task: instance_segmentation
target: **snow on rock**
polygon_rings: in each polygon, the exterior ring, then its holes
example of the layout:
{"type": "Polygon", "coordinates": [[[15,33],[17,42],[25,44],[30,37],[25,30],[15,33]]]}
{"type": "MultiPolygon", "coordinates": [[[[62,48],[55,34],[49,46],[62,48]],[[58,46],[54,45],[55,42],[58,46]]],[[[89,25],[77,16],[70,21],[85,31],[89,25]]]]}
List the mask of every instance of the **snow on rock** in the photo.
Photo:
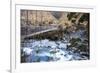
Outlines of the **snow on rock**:
{"type": "Polygon", "coordinates": [[[56,53],[56,58],[59,58],[59,60],[58,61],[66,61],[66,60],[69,60],[72,59],[72,55],[66,55],[67,54],[66,52],[60,49],[57,49],[58,52],[56,53]],[[65,55],[66,55],[66,56],[65,55]]]}
{"type": "Polygon", "coordinates": [[[66,44],[64,43],[60,43],[59,46],[59,48],[67,48],[66,44]]]}
{"type": "Polygon", "coordinates": [[[32,45],[33,48],[37,46],[46,47],[51,46],[49,47],[56,46],[58,45],[53,41],[50,41],[46,39],[44,40],[38,41],[34,41],[32,45]]]}
{"type": "Polygon", "coordinates": [[[32,44],[33,49],[35,46],[39,46],[40,42],[41,41],[34,41],[32,44]]]}
{"type": "Polygon", "coordinates": [[[71,37],[74,38],[81,38],[84,31],[85,30],[79,30],[71,34],[71,37]]]}
{"type": "Polygon", "coordinates": [[[56,55],[58,54],[59,55],[65,55],[65,52],[64,51],[60,49],[56,49],[57,52],[56,55]]]}
{"type": "Polygon", "coordinates": [[[43,52],[38,54],[36,55],[38,56],[51,56],[49,52],[43,52]]]}
{"type": "Polygon", "coordinates": [[[66,57],[66,61],[68,61],[72,59],[73,59],[73,55],[67,55],[66,57]]]}
{"type": "MultiPolygon", "coordinates": [[[[70,43],[66,42],[58,41],[51,41],[47,39],[43,39],[45,40],[33,40],[29,41],[32,42],[27,45],[32,44],[32,47],[31,48],[27,47],[25,47],[22,49],[25,54],[25,55],[29,55],[28,58],[27,62],[37,62],[40,61],[38,62],[45,61],[63,61],[78,60],[83,59],[80,53],[74,53],[74,49],[69,49],[71,50],[66,49],[68,44],[69,47],[70,43]],[[39,52],[36,52],[37,51],[39,52]]],[[[87,57],[84,57],[84,59],[87,59],[87,57]]]]}
{"type": "Polygon", "coordinates": [[[67,43],[68,46],[72,45],[70,44],[72,43],[67,43]]]}
{"type": "Polygon", "coordinates": [[[48,47],[49,45],[48,44],[49,40],[45,39],[46,40],[42,40],[41,43],[42,45],[40,46],[44,46],[48,47]]]}
{"type": "Polygon", "coordinates": [[[52,47],[51,48],[57,47],[57,44],[55,42],[51,41],[50,42],[49,40],[48,45],[52,47]]]}
{"type": "Polygon", "coordinates": [[[24,51],[25,55],[29,55],[33,53],[32,52],[33,50],[29,48],[25,47],[24,49],[23,47],[23,53],[24,51]]]}
{"type": "Polygon", "coordinates": [[[41,42],[37,45],[41,44],[42,47],[46,46],[45,47],[51,46],[49,47],[55,46],[56,47],[57,45],[54,41],[50,41],[46,39],[45,40],[41,40],[41,42]]]}

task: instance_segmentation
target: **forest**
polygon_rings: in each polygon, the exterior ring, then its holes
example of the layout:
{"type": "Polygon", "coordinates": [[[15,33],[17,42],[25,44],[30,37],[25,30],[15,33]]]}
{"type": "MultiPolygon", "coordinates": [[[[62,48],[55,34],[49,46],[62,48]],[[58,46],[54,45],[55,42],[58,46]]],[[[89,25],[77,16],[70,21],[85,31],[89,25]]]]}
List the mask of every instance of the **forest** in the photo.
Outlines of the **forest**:
{"type": "Polygon", "coordinates": [[[21,63],[26,63],[43,62],[58,62],[63,61],[61,62],[68,61],[74,61],[89,60],[90,58],[90,53],[89,40],[90,42],[89,33],[90,19],[90,15],[89,13],[79,12],[54,11],[35,10],[34,10],[21,10],[20,13],[20,18],[21,24],[20,22],[21,30],[21,43],[20,41],[21,48],[20,52],[21,54],[20,59],[21,57],[21,63]]]}

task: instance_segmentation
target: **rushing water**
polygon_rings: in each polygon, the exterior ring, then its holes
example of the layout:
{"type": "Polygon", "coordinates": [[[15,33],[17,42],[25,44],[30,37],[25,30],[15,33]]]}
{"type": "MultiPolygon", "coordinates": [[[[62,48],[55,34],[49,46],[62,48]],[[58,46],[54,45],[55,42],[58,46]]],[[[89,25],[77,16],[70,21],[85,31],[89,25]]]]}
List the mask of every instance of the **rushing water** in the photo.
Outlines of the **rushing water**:
{"type": "Polygon", "coordinates": [[[42,62],[57,61],[64,61],[79,60],[84,60],[89,59],[85,56],[83,56],[78,52],[73,52],[75,51],[67,47],[67,44],[70,44],[66,42],[68,41],[63,42],[59,41],[49,41],[48,39],[44,39],[44,40],[39,41],[41,40],[27,40],[27,43],[24,43],[22,49],[24,55],[28,55],[26,56],[25,57],[25,61],[28,62],[42,62]]]}
{"type": "MultiPolygon", "coordinates": [[[[71,42],[70,44],[68,40],[65,39],[66,36],[63,38],[66,40],[62,40],[52,41],[48,39],[44,39],[40,40],[32,39],[24,40],[23,44],[22,42],[21,45],[21,58],[22,62],[30,62],[28,63],[33,62],[44,62],[59,61],[65,61],[80,60],[87,60],[89,59],[88,56],[86,56],[79,53],[81,52],[76,51],[70,47],[67,46],[71,44],[71,42]]],[[[80,31],[80,30],[76,32],[71,34],[70,35],[71,38],[79,38],[83,40],[84,39],[83,35],[82,37],[83,31],[80,31]]]]}

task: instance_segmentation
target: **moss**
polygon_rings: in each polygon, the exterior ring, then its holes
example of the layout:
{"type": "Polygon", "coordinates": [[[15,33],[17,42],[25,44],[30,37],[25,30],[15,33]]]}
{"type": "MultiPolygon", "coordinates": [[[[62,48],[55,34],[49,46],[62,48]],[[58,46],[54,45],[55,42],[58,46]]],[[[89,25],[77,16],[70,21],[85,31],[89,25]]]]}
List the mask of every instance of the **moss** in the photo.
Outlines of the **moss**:
{"type": "Polygon", "coordinates": [[[36,62],[40,62],[40,58],[38,58],[36,62]]]}
{"type": "Polygon", "coordinates": [[[56,53],[56,51],[52,51],[49,53],[54,54],[56,53]]]}
{"type": "Polygon", "coordinates": [[[78,47],[78,51],[79,50],[83,52],[87,52],[87,46],[83,44],[82,44],[78,47]]]}
{"type": "Polygon", "coordinates": [[[71,47],[75,47],[79,44],[77,43],[73,43],[72,42],[71,47]]]}
{"type": "Polygon", "coordinates": [[[76,13],[75,12],[71,12],[71,13],[67,15],[69,21],[70,20],[72,19],[70,18],[77,17],[75,15],[76,13]]]}
{"type": "Polygon", "coordinates": [[[89,13],[84,14],[80,19],[79,22],[88,21],[89,21],[89,15],[90,17],[89,13]]]}
{"type": "Polygon", "coordinates": [[[21,63],[25,63],[28,56],[29,55],[25,55],[25,54],[21,48],[21,63]]]}
{"type": "Polygon", "coordinates": [[[72,44],[77,42],[81,42],[81,39],[79,38],[73,38],[70,40],[70,44],[71,42],[72,44]]]}
{"type": "Polygon", "coordinates": [[[82,43],[87,44],[88,44],[89,41],[87,39],[82,42],[82,43]]]}

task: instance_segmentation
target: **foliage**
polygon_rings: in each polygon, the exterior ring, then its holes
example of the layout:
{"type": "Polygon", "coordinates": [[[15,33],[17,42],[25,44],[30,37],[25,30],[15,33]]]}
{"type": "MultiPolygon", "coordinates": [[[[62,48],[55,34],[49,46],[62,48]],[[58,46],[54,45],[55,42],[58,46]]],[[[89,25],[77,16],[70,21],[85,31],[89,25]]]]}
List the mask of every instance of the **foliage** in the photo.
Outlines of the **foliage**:
{"type": "Polygon", "coordinates": [[[72,19],[70,18],[74,18],[72,17],[76,18],[75,13],[76,15],[76,12],[72,12],[67,15],[69,21],[70,20],[72,19]]]}
{"type": "Polygon", "coordinates": [[[84,14],[80,19],[79,22],[88,21],[89,21],[89,13],[84,14]]]}

